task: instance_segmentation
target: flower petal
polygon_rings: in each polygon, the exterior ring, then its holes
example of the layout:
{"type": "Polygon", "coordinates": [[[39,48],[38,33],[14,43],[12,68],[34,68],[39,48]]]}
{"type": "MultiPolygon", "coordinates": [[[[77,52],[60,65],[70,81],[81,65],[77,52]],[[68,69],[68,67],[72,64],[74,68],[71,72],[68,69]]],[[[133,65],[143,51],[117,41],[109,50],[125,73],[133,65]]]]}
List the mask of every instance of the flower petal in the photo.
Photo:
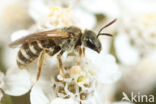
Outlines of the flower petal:
{"type": "Polygon", "coordinates": [[[30,4],[29,10],[29,14],[36,22],[42,20],[40,19],[44,19],[42,18],[48,16],[49,12],[50,14],[50,9],[48,7],[43,1],[44,0],[34,0],[30,1],[30,2],[29,6],[30,4]]]}
{"type": "Polygon", "coordinates": [[[113,17],[115,17],[119,16],[119,10],[117,6],[118,5],[114,3],[116,2],[112,0],[91,0],[93,1],[87,0],[83,0],[81,3],[84,9],[85,7],[88,11],[96,13],[103,13],[113,17]]]}
{"type": "Polygon", "coordinates": [[[3,95],[2,91],[0,89],[0,102],[1,100],[2,99],[3,95]]]}
{"type": "Polygon", "coordinates": [[[115,103],[111,103],[114,104],[134,104],[130,102],[113,102],[115,103]]]}
{"type": "Polygon", "coordinates": [[[4,84],[4,75],[0,70],[0,89],[4,84]]]}
{"type": "Polygon", "coordinates": [[[144,13],[151,12],[156,10],[156,5],[155,7],[156,1],[154,0],[120,0],[119,3],[121,4],[118,4],[122,6],[123,9],[124,7],[124,10],[129,10],[129,14],[130,12],[134,14],[135,13],[136,14],[140,13],[144,13]],[[139,8],[138,6],[139,4],[139,8]]]}
{"type": "Polygon", "coordinates": [[[16,61],[15,60],[17,56],[17,52],[20,50],[17,48],[12,49],[8,47],[5,47],[3,51],[4,51],[2,56],[3,58],[4,64],[7,69],[11,66],[12,66],[16,65],[16,61]],[[9,57],[9,61],[8,59],[9,57]]]}
{"type": "Polygon", "coordinates": [[[115,58],[111,55],[104,55],[102,52],[99,54],[95,52],[90,50],[91,51],[86,52],[87,54],[86,56],[89,60],[90,58],[91,63],[94,64],[94,65],[96,69],[96,73],[97,77],[96,75],[97,81],[98,81],[102,83],[112,83],[118,80],[121,76],[121,72],[118,68],[118,66],[115,61],[115,58]]]}
{"type": "Polygon", "coordinates": [[[4,78],[4,86],[1,88],[3,89],[5,93],[10,94],[8,95],[18,96],[22,95],[28,92],[30,89],[32,85],[31,84],[30,77],[27,71],[23,69],[24,70],[18,70],[18,68],[14,67],[15,68],[8,69],[8,70],[5,77],[4,78]]]}
{"type": "Polygon", "coordinates": [[[120,34],[119,37],[118,35],[115,41],[115,45],[114,43],[115,47],[115,48],[117,56],[121,62],[122,63],[128,65],[132,65],[136,64],[139,60],[139,54],[138,50],[130,45],[130,41],[128,37],[124,34],[120,34]]]}
{"type": "Polygon", "coordinates": [[[54,92],[50,83],[50,82],[43,80],[43,82],[41,78],[39,82],[40,83],[38,83],[34,86],[33,87],[30,93],[30,98],[31,104],[50,104],[50,103],[54,98],[55,97],[54,92]]]}
{"type": "Polygon", "coordinates": [[[57,98],[53,100],[51,104],[80,104],[72,99],[67,99],[57,98]]]}
{"type": "Polygon", "coordinates": [[[75,21],[78,27],[82,27],[80,28],[85,29],[87,28],[88,29],[92,29],[96,24],[96,17],[91,13],[85,11],[81,9],[74,9],[73,11],[74,13],[73,14],[75,17],[75,21]]]}
{"type": "Polygon", "coordinates": [[[14,41],[23,37],[29,34],[27,30],[21,30],[14,32],[11,36],[11,40],[14,41]]]}

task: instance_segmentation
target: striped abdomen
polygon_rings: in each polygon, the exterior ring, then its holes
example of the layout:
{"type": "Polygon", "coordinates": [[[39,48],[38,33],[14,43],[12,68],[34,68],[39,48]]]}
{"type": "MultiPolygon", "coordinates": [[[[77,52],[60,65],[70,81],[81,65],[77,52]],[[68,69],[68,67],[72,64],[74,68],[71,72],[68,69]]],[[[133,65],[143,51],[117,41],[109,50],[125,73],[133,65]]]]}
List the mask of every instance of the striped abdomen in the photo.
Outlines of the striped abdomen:
{"type": "Polygon", "coordinates": [[[22,45],[18,53],[17,58],[17,63],[19,67],[19,68],[23,68],[27,65],[29,64],[37,58],[42,50],[45,48],[52,48],[56,45],[55,44],[53,40],[43,40],[39,41],[35,41],[30,43],[26,43],[22,45]]]}

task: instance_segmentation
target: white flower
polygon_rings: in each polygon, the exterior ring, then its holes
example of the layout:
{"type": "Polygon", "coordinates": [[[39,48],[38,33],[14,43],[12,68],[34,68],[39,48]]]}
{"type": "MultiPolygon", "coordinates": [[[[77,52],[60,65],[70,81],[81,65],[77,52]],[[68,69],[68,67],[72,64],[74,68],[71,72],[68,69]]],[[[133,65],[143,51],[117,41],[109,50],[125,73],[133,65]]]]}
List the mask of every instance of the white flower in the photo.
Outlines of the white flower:
{"type": "Polygon", "coordinates": [[[98,14],[103,14],[109,17],[114,17],[112,18],[116,17],[119,17],[119,9],[117,3],[113,0],[91,0],[93,1],[87,0],[81,0],[81,3],[80,1],[82,8],[83,8],[91,12],[98,14]]]}
{"type": "MultiPolygon", "coordinates": [[[[121,75],[121,73],[118,69],[114,59],[112,55],[105,56],[101,54],[97,54],[97,53],[87,49],[86,51],[86,55],[81,61],[80,65],[76,65],[76,60],[78,59],[74,56],[68,56],[65,54],[62,58],[64,67],[65,67],[64,73],[65,75],[64,83],[62,83],[63,78],[62,77],[59,73],[59,71],[56,64],[51,65],[47,63],[43,70],[49,71],[48,72],[53,74],[42,74],[42,78],[40,78],[39,82],[34,86],[33,87],[30,94],[32,104],[37,104],[35,103],[42,104],[43,102],[46,104],[52,104],[58,100],[55,99],[59,99],[60,103],[64,103],[66,104],[66,102],[70,103],[72,102],[77,103],[81,102],[83,104],[89,104],[98,103],[102,104],[104,100],[100,90],[104,90],[102,89],[97,89],[103,87],[99,87],[97,86],[102,86],[102,84],[108,84],[113,83],[119,79],[121,75]],[[37,98],[40,97],[38,101],[37,98]]],[[[49,59],[48,63],[53,62],[53,59],[49,59]]],[[[45,73],[47,73],[46,72],[42,72],[45,73]]]]}
{"type": "Polygon", "coordinates": [[[0,89],[0,102],[1,100],[2,99],[3,95],[2,91],[0,89]]]}
{"type": "MultiPolygon", "coordinates": [[[[36,21],[42,21],[42,19],[48,19],[44,17],[48,15],[49,15],[50,10],[48,9],[52,7],[59,9],[57,8],[61,8],[66,9],[64,8],[70,9],[71,13],[70,14],[75,18],[69,18],[68,23],[70,23],[73,21],[75,22],[71,25],[74,25],[80,27],[83,29],[87,28],[89,29],[93,28],[96,24],[96,19],[95,14],[105,14],[114,18],[114,17],[118,17],[119,15],[118,9],[116,3],[112,0],[106,1],[108,0],[91,0],[93,1],[87,0],[50,0],[52,1],[46,0],[32,0],[34,1],[30,1],[29,6],[29,13],[32,18],[36,21]]],[[[61,12],[61,16],[58,18],[61,18],[62,14],[61,12]]],[[[69,17],[68,15],[65,17],[69,17]]],[[[57,12],[56,9],[55,12],[57,12]]]]}
{"type": "Polygon", "coordinates": [[[118,69],[118,65],[116,64],[115,59],[112,55],[105,55],[104,56],[103,51],[99,54],[98,54],[95,52],[90,50],[85,52],[87,53],[86,56],[86,57],[92,61],[90,62],[95,64],[95,66],[96,70],[95,70],[97,74],[97,80],[102,83],[113,83],[120,78],[121,74],[121,73],[118,69]]]}
{"type": "MultiPolygon", "coordinates": [[[[34,1],[30,1],[29,13],[32,18],[37,22],[43,21],[44,22],[45,26],[51,25],[50,29],[52,29],[54,27],[56,28],[57,26],[61,27],[62,26],[69,26],[73,25],[78,26],[84,29],[85,28],[89,28],[89,29],[94,27],[96,23],[96,19],[94,15],[90,13],[83,10],[84,9],[74,8],[70,8],[70,6],[68,6],[65,8],[61,5],[57,5],[58,0],[56,3],[55,0],[47,3],[46,1],[40,0],[32,0],[34,1]],[[53,20],[53,22],[47,21],[50,23],[47,23],[43,20],[47,20],[47,19],[51,20],[52,18],[53,20]],[[51,12],[51,15],[48,14],[51,12]],[[56,20],[55,22],[54,20],[55,18],[56,20]],[[50,9],[51,7],[51,11],[50,9]]],[[[69,3],[68,5],[70,5],[69,3]]]]}
{"type": "Polygon", "coordinates": [[[111,103],[114,104],[134,104],[131,102],[113,102],[115,103],[111,103]]]}
{"type": "Polygon", "coordinates": [[[156,82],[155,79],[155,72],[156,67],[154,63],[155,61],[156,37],[155,38],[156,32],[155,28],[156,26],[156,5],[155,7],[156,3],[154,0],[129,0],[131,1],[125,0],[118,0],[119,5],[121,14],[119,19],[118,20],[116,29],[117,33],[117,35],[115,38],[114,46],[115,48],[115,53],[119,61],[120,67],[120,68],[124,74],[121,80],[121,84],[122,88],[123,86],[130,91],[137,91],[145,93],[149,93],[152,89],[156,82]]]}
{"type": "Polygon", "coordinates": [[[156,57],[156,51],[153,51],[153,52],[149,54],[140,60],[137,65],[128,67],[122,67],[121,70],[122,68],[124,73],[123,76],[122,83],[124,83],[129,90],[134,91],[139,91],[143,93],[147,93],[152,90],[156,82],[156,69],[155,71],[156,67],[156,63],[155,65],[156,57]],[[128,77],[132,77],[131,78],[127,80],[128,77]],[[126,68],[127,70],[124,69],[126,68]]]}
{"type": "Polygon", "coordinates": [[[40,81],[39,83],[35,84],[31,90],[30,97],[31,104],[37,104],[35,103],[40,104],[44,104],[42,103],[46,104],[50,104],[55,97],[54,92],[52,89],[52,87],[50,83],[51,82],[49,82],[45,80],[46,81],[41,81],[42,80],[40,77],[40,81]]]}
{"type": "MultiPolygon", "coordinates": [[[[6,94],[14,96],[20,96],[28,92],[30,89],[31,88],[30,77],[27,71],[25,70],[18,70],[16,67],[16,69],[12,67],[12,68],[7,71],[5,76],[1,71],[0,74],[0,89],[4,91],[6,94]]],[[[0,101],[3,96],[3,94],[1,90],[0,93],[0,101]]]]}
{"type": "MultiPolygon", "coordinates": [[[[11,67],[9,66],[15,66],[16,65],[16,61],[17,55],[19,49],[19,45],[18,48],[14,47],[12,48],[8,47],[8,45],[4,48],[3,52],[4,50],[2,57],[3,55],[3,59],[5,67],[8,69],[11,67]]],[[[30,32],[27,32],[29,31],[22,29],[24,30],[15,31],[17,32],[12,33],[11,37],[11,41],[15,41],[25,36],[30,34],[30,32]]]]}
{"type": "Polygon", "coordinates": [[[73,101],[75,100],[69,99],[65,99],[59,98],[55,98],[52,102],[51,104],[78,104],[80,103],[73,101]]]}
{"type": "Polygon", "coordinates": [[[16,41],[16,40],[21,38],[29,34],[28,31],[24,30],[20,30],[16,32],[15,32],[11,35],[11,39],[12,41],[16,41]]]}
{"type": "Polygon", "coordinates": [[[121,12],[127,12],[127,14],[132,13],[133,14],[142,13],[146,13],[150,12],[155,11],[156,7],[155,8],[156,1],[154,0],[129,0],[131,1],[127,0],[117,0],[118,6],[121,11],[119,12],[123,11],[121,12]]]}
{"type": "Polygon", "coordinates": [[[127,33],[119,33],[115,40],[114,45],[116,50],[115,51],[118,57],[121,62],[122,63],[126,65],[132,65],[136,64],[139,60],[139,53],[138,49],[134,47],[130,44],[130,40],[127,35],[124,35],[127,33]]]}
{"type": "Polygon", "coordinates": [[[129,65],[133,65],[137,64],[137,63],[142,56],[144,56],[152,51],[154,50],[152,49],[156,49],[156,29],[155,31],[156,23],[156,10],[155,6],[156,2],[154,1],[148,1],[148,2],[144,0],[145,1],[139,0],[132,0],[130,1],[120,0],[121,14],[121,18],[118,22],[120,26],[118,26],[117,31],[119,36],[115,39],[115,45],[117,57],[118,57],[122,64],[129,65]],[[131,7],[133,4],[133,8],[131,7]],[[138,6],[139,4],[139,8],[138,6]]]}

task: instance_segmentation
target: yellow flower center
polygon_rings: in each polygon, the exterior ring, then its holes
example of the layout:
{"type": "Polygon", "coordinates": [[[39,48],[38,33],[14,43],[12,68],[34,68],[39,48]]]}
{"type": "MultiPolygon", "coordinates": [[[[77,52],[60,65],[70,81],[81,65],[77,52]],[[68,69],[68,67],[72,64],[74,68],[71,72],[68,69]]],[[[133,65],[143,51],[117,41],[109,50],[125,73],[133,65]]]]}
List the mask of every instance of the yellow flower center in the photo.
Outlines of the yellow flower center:
{"type": "Polygon", "coordinates": [[[150,27],[154,25],[156,25],[156,13],[150,13],[146,14],[143,18],[145,26],[150,27]]]}
{"type": "Polygon", "coordinates": [[[64,13],[70,13],[70,7],[68,8],[63,9],[56,7],[52,7],[50,8],[51,12],[49,15],[49,17],[52,17],[55,13],[59,12],[58,13],[66,12],[64,13]]]}
{"type": "Polygon", "coordinates": [[[77,82],[81,82],[85,83],[86,79],[86,74],[85,74],[81,76],[80,76],[77,81],[77,82]]]}

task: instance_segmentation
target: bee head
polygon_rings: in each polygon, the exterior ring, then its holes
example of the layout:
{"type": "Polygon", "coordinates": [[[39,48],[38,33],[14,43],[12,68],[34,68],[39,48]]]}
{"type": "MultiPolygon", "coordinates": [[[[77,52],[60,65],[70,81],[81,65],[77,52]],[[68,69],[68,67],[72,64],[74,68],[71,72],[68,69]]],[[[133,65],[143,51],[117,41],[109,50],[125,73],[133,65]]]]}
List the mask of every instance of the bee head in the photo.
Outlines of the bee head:
{"type": "Polygon", "coordinates": [[[111,34],[107,33],[101,33],[102,30],[107,27],[114,23],[117,19],[115,19],[109,23],[101,28],[97,35],[92,31],[90,30],[85,30],[85,31],[81,39],[83,45],[99,53],[100,53],[102,47],[101,44],[100,40],[97,38],[101,35],[113,36],[111,34]]]}
{"type": "Polygon", "coordinates": [[[101,49],[101,44],[97,36],[94,32],[89,30],[85,30],[85,31],[81,39],[83,45],[99,53],[100,53],[101,49]]]}

